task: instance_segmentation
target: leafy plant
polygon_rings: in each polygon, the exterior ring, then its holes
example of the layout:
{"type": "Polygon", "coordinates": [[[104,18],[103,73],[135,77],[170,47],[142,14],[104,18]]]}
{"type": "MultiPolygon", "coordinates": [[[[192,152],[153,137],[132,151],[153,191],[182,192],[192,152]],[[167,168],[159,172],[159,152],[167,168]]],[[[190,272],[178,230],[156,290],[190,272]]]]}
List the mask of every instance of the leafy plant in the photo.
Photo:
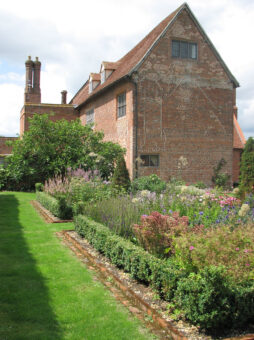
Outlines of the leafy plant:
{"type": "Polygon", "coordinates": [[[112,181],[112,185],[117,188],[123,188],[126,190],[128,190],[130,186],[130,180],[129,173],[127,169],[125,161],[123,155],[120,155],[117,159],[116,163],[116,167],[113,174],[112,181]]]}
{"type": "Polygon", "coordinates": [[[242,194],[247,193],[254,193],[254,140],[251,136],[247,141],[242,154],[240,166],[240,191],[242,194]]]}
{"type": "Polygon", "coordinates": [[[223,158],[221,158],[216,167],[213,168],[214,174],[212,177],[212,181],[216,186],[224,188],[227,188],[229,184],[230,175],[229,175],[226,173],[221,173],[222,168],[226,165],[227,161],[223,158]]]}
{"type": "Polygon", "coordinates": [[[169,256],[172,252],[171,248],[173,239],[186,231],[188,224],[188,217],[184,216],[179,218],[179,213],[176,212],[171,215],[173,216],[163,215],[158,212],[153,212],[148,216],[144,214],[141,218],[141,224],[134,224],[133,229],[135,235],[139,243],[144,249],[157,256],[162,257],[169,256]]]}
{"type": "Polygon", "coordinates": [[[138,191],[147,190],[152,192],[161,193],[166,187],[166,183],[162,180],[155,174],[153,174],[149,176],[140,177],[136,179],[132,182],[131,189],[132,192],[135,193],[138,191]]]}

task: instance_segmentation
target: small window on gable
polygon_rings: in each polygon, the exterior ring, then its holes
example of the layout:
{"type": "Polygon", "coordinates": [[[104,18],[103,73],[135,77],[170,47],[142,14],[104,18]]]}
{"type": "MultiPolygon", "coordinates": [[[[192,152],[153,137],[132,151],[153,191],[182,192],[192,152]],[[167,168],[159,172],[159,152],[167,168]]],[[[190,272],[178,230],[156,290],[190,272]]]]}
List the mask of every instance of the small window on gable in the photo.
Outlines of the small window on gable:
{"type": "Polygon", "coordinates": [[[106,72],[104,69],[101,73],[101,84],[105,82],[106,78],[106,72]]]}
{"type": "Polygon", "coordinates": [[[118,118],[122,117],[126,115],[126,94],[125,92],[117,96],[117,116],[118,118]]]}
{"type": "Polygon", "coordinates": [[[173,40],[172,43],[172,57],[176,58],[187,59],[197,59],[197,44],[195,43],[193,43],[182,41],[173,40]]]}
{"type": "Polygon", "coordinates": [[[94,122],[94,109],[92,109],[86,112],[86,124],[93,124],[94,122]]]}
{"type": "Polygon", "coordinates": [[[141,166],[148,167],[158,167],[159,165],[159,155],[141,155],[141,159],[142,161],[141,166]]]}

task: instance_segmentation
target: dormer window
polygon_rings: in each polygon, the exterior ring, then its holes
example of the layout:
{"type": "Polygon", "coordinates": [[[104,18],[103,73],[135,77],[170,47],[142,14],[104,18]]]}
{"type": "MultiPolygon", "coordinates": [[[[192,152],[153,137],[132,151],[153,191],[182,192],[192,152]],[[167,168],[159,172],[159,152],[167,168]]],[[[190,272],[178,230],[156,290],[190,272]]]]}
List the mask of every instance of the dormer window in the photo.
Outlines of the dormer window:
{"type": "Polygon", "coordinates": [[[188,42],[184,41],[173,40],[172,43],[172,57],[176,58],[187,59],[197,59],[197,43],[188,42]]]}
{"type": "Polygon", "coordinates": [[[101,74],[101,83],[104,83],[109,77],[116,69],[118,65],[118,62],[107,62],[103,61],[101,65],[100,76],[101,74]]]}
{"type": "Polygon", "coordinates": [[[91,93],[100,83],[100,74],[96,73],[91,73],[89,79],[89,93],[91,93]]]}

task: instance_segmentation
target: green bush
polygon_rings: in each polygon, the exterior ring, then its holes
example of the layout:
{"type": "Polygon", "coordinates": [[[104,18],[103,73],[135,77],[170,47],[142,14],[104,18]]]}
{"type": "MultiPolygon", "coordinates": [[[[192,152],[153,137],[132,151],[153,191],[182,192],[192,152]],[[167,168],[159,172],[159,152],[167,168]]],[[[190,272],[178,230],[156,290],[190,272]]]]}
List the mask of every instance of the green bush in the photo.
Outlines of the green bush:
{"type": "Polygon", "coordinates": [[[165,182],[159,178],[156,174],[153,174],[149,176],[140,177],[136,179],[132,182],[131,188],[131,192],[136,193],[137,191],[148,190],[152,192],[160,193],[164,190],[166,189],[166,182],[165,182]]]}
{"type": "Polygon", "coordinates": [[[235,286],[227,278],[223,267],[210,266],[203,269],[198,273],[191,273],[187,278],[183,278],[178,284],[174,299],[177,307],[182,309],[187,319],[191,321],[193,324],[198,325],[202,328],[212,333],[219,333],[223,330],[233,327],[240,328],[253,321],[254,317],[254,287],[235,286]]]}
{"type": "Polygon", "coordinates": [[[226,173],[222,173],[221,171],[222,169],[226,164],[227,163],[225,159],[223,158],[221,158],[221,159],[215,167],[213,168],[214,174],[212,177],[212,181],[216,187],[219,187],[225,189],[229,186],[229,181],[230,177],[231,176],[226,173]]]}
{"type": "Polygon", "coordinates": [[[53,214],[53,215],[58,217],[62,219],[68,219],[72,217],[72,209],[67,205],[65,197],[60,195],[56,198],[49,195],[43,192],[36,191],[36,199],[39,203],[53,214]]]}
{"type": "Polygon", "coordinates": [[[240,192],[244,194],[247,193],[254,193],[254,138],[250,137],[247,141],[243,151],[241,159],[240,172],[240,192]]]}
{"type": "Polygon", "coordinates": [[[36,183],[35,186],[35,191],[43,191],[43,184],[41,183],[36,183]]]}
{"type": "Polygon", "coordinates": [[[162,297],[167,298],[172,296],[179,278],[180,277],[184,276],[184,272],[171,261],[158,259],[141,248],[122,238],[116,235],[106,227],[82,215],[79,215],[74,218],[75,230],[83,237],[85,237],[92,246],[111,260],[114,264],[123,269],[127,272],[131,273],[132,277],[146,284],[150,284],[162,297]]]}
{"type": "Polygon", "coordinates": [[[125,161],[123,155],[121,155],[117,158],[116,167],[113,174],[112,181],[112,185],[117,188],[123,188],[127,191],[130,187],[130,180],[129,173],[127,169],[125,161]]]}

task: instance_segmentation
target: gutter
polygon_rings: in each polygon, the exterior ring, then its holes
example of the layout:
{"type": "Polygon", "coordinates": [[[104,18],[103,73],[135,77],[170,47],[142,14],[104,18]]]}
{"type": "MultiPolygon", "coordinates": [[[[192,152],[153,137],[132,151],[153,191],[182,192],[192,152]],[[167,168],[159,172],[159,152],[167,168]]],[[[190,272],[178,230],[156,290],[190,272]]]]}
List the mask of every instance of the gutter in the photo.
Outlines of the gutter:
{"type": "Polygon", "coordinates": [[[138,178],[138,90],[137,83],[134,79],[130,77],[130,80],[133,85],[134,83],[134,88],[135,88],[133,92],[134,94],[134,106],[133,104],[134,117],[133,121],[134,121],[135,130],[134,135],[135,133],[135,149],[134,153],[135,171],[134,178],[138,178]]]}

